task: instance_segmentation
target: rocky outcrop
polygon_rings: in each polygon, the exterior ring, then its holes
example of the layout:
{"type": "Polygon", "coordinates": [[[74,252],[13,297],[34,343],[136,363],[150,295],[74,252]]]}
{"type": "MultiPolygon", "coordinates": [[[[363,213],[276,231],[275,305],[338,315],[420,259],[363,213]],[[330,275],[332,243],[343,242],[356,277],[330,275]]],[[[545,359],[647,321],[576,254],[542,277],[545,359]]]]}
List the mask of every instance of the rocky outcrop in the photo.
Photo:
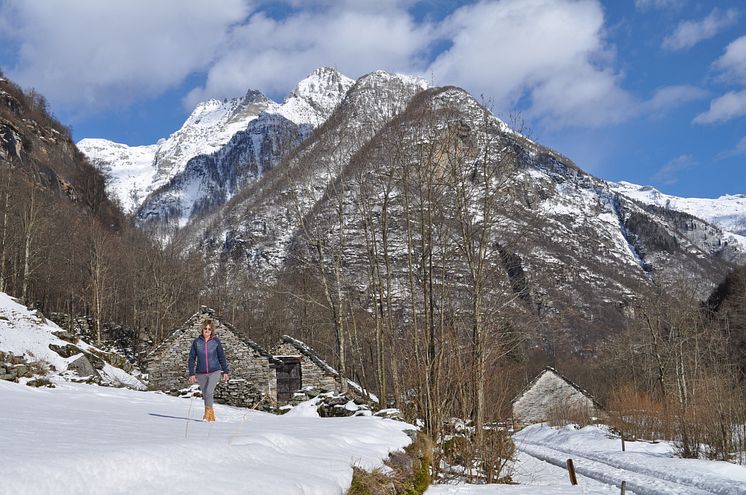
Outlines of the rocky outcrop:
{"type": "Polygon", "coordinates": [[[21,133],[9,122],[0,121],[0,159],[4,159],[10,161],[20,159],[23,146],[21,133]]]}

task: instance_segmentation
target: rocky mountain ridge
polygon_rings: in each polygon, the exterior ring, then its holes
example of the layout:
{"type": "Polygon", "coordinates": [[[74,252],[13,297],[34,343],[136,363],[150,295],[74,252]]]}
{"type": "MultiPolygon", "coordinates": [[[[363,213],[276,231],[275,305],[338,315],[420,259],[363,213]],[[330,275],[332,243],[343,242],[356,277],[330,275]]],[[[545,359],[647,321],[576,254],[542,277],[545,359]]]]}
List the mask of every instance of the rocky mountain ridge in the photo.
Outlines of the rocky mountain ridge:
{"type": "Polygon", "coordinates": [[[213,260],[218,261],[227,252],[231,252],[243,259],[253,268],[273,279],[286,260],[292,237],[301,228],[300,219],[311,210],[333,185],[352,157],[386,124],[405,109],[411,98],[426,88],[426,83],[420,79],[378,71],[362,77],[352,86],[334,113],[315,133],[313,138],[306,141],[279,167],[245,189],[234,199],[202,223],[189,230],[190,235],[213,260]]]}
{"type": "Polygon", "coordinates": [[[140,207],[150,193],[159,189],[185,170],[190,159],[200,155],[209,155],[222,149],[238,132],[246,130],[248,124],[264,113],[280,115],[296,125],[313,128],[326,118],[343,96],[352,83],[350,79],[331,68],[319,68],[301,81],[281,104],[272,101],[257,90],[249,90],[244,97],[220,100],[210,100],[198,104],[179,130],[155,144],[143,146],[130,146],[103,139],[86,138],[79,141],[78,146],[99,169],[109,176],[109,190],[119,201],[125,211],[132,213],[140,207]]]}
{"type": "MultiPolygon", "coordinates": [[[[371,250],[388,253],[388,262],[398,294],[394,302],[400,309],[412,294],[405,276],[412,259],[421,260],[425,249],[449,270],[450,290],[463,302],[468,271],[454,246],[459,245],[457,207],[447,166],[455,164],[446,144],[468,143],[470,158],[459,158],[457,173],[466,173],[482,160],[504,165],[501,188],[495,192],[505,196],[495,215],[491,239],[490,279],[495,294],[516,300],[526,318],[536,319],[555,334],[539,331],[537,338],[581,348],[616,330],[623,315],[651,282],[666,284],[686,279],[694,283],[701,298],[706,297],[735,263],[746,262],[746,250],[709,223],[688,214],[640,203],[615,192],[607,183],[588,174],[561,155],[504,128],[504,123],[485,110],[475,99],[459,88],[413,88],[405,95],[380,73],[369,87],[360,79],[327,122],[288,159],[236,196],[230,203],[190,230],[193,245],[204,253],[218,272],[251,273],[259,287],[279,283],[291,273],[312,273],[324,246],[327,263],[340,262],[343,291],[363,295],[371,290],[370,272],[371,250]],[[438,217],[433,224],[405,220],[414,207],[438,217]],[[423,231],[442,239],[442,247],[424,247],[423,231]],[[382,232],[371,238],[371,228],[380,228],[383,215],[389,217],[384,248],[382,232]],[[370,101],[398,102],[385,113],[371,109],[370,101]]],[[[471,183],[469,197],[479,197],[479,190],[471,183]]],[[[478,216],[470,219],[480,229],[478,216]]]]}

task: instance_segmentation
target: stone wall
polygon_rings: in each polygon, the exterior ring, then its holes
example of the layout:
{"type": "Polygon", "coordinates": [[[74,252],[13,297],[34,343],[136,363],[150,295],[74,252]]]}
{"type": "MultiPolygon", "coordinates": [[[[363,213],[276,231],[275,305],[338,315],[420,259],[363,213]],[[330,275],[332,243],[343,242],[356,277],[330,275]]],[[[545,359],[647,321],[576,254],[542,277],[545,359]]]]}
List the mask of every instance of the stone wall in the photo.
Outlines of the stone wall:
{"type": "Polygon", "coordinates": [[[206,318],[212,319],[216,327],[216,334],[222,342],[230,372],[231,379],[228,383],[221,382],[216,389],[215,396],[217,402],[246,407],[252,407],[270,391],[270,385],[275,379],[269,368],[269,355],[257,345],[236,335],[230,325],[221,323],[210,309],[205,309],[190,318],[183,327],[177,330],[148,356],[149,388],[159,390],[175,392],[188,386],[188,357],[192,341],[200,335],[201,323],[206,318]]]}
{"type": "Polygon", "coordinates": [[[222,404],[227,404],[240,407],[254,408],[264,400],[266,394],[252,383],[244,379],[231,379],[227,382],[221,381],[216,388],[214,396],[215,401],[222,404]]]}

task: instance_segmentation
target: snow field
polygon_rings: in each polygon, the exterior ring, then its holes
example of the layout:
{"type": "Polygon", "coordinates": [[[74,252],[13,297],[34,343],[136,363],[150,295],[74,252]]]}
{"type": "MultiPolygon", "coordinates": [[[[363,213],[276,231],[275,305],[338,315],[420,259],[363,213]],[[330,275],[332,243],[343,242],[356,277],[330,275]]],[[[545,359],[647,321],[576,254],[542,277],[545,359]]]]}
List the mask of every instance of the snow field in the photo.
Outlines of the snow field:
{"type": "Polygon", "coordinates": [[[159,393],[68,383],[57,379],[55,389],[34,389],[21,384],[0,381],[0,400],[4,406],[0,432],[4,451],[13,461],[0,463],[0,492],[11,494],[191,494],[196,493],[342,495],[350,485],[353,465],[368,469],[380,467],[390,451],[402,449],[411,442],[404,430],[413,429],[409,424],[373,417],[319,418],[312,407],[301,408],[291,414],[279,416],[216,404],[217,423],[201,423],[202,404],[200,399],[179,399],[159,393]]]}

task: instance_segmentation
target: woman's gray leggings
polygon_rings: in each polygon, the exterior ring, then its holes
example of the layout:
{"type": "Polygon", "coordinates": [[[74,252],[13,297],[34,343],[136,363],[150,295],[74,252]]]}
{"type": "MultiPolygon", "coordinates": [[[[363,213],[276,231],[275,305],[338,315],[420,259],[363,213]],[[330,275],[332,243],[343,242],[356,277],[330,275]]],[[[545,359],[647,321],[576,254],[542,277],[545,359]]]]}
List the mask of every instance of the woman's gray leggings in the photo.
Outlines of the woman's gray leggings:
{"type": "Polygon", "coordinates": [[[198,384],[203,396],[204,403],[206,407],[212,407],[214,399],[214,391],[220,380],[222,372],[220,371],[216,371],[208,374],[196,374],[198,384]]]}

